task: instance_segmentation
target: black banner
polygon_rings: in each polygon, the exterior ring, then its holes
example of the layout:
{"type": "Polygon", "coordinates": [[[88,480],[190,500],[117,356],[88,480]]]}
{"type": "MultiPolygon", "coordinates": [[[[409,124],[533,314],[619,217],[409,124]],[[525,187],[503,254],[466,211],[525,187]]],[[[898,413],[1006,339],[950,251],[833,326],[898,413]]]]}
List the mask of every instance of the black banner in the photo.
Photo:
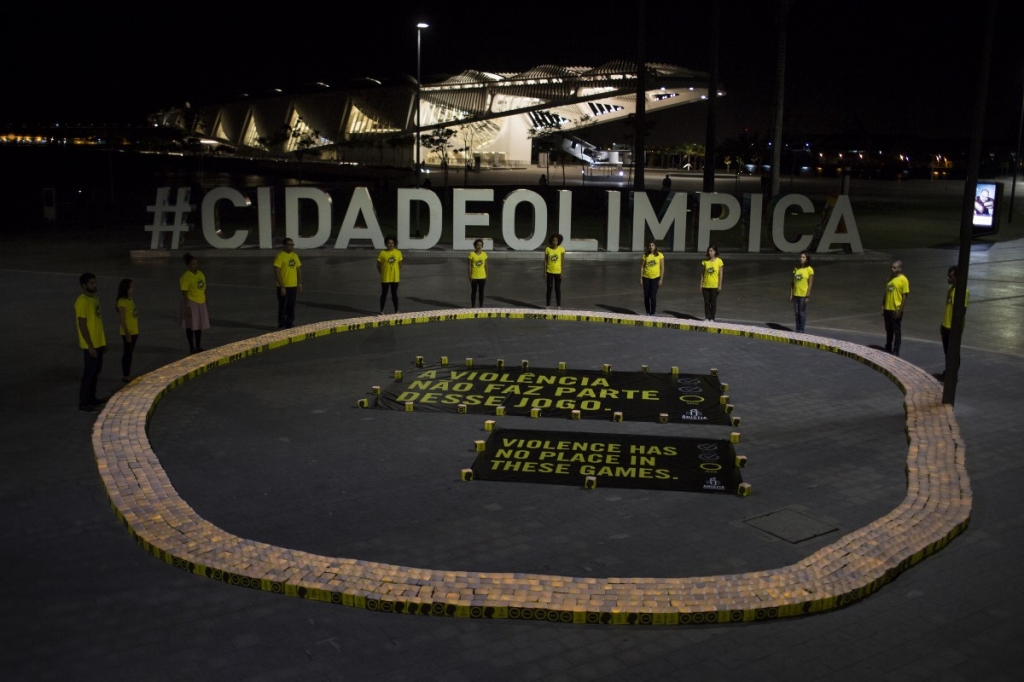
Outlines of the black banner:
{"type": "Polygon", "coordinates": [[[376,406],[383,409],[406,410],[409,402],[415,411],[459,412],[494,415],[531,416],[632,421],[665,421],[674,423],[730,425],[731,419],[721,401],[722,385],[716,375],[686,374],[491,367],[441,368],[418,369],[402,380],[393,383],[376,399],[376,406]]]}
{"type": "Polygon", "coordinates": [[[523,482],[586,486],[590,476],[593,487],[628,488],[738,494],[742,480],[732,442],[725,440],[586,433],[571,434],[528,430],[498,429],[491,434],[472,466],[473,478],[479,480],[523,482]]]}

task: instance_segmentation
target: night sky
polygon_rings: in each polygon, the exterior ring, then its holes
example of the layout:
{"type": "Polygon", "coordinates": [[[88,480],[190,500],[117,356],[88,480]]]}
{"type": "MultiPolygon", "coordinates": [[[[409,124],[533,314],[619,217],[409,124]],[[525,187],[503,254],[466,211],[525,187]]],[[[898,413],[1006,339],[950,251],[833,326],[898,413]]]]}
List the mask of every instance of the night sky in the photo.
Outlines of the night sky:
{"type": "MultiPolygon", "coordinates": [[[[179,3],[171,5],[112,4],[69,9],[8,9],[2,48],[6,75],[0,109],[0,123],[137,123],[153,112],[190,102],[200,104],[318,81],[337,86],[362,75],[385,80],[416,72],[416,21],[430,23],[423,33],[422,66],[424,81],[470,68],[511,73],[542,64],[597,66],[613,59],[635,58],[639,21],[635,3],[574,2],[560,5],[519,3],[387,2],[322,5],[283,4],[268,11],[260,4],[179,3]]],[[[986,0],[963,4],[952,12],[934,2],[794,0],[789,29],[785,108],[786,132],[794,135],[863,132],[879,135],[913,134],[923,137],[969,137],[978,79],[986,0]]],[[[744,129],[767,136],[772,127],[776,54],[775,3],[722,0],[718,81],[727,94],[719,103],[718,139],[736,136],[744,129]]],[[[987,109],[986,137],[1017,141],[1024,74],[1024,2],[999,0],[987,109]]],[[[705,71],[711,69],[711,3],[647,2],[646,58],[705,71]]],[[[681,135],[700,142],[706,105],[683,107],[657,123],[655,139],[681,135]]]]}

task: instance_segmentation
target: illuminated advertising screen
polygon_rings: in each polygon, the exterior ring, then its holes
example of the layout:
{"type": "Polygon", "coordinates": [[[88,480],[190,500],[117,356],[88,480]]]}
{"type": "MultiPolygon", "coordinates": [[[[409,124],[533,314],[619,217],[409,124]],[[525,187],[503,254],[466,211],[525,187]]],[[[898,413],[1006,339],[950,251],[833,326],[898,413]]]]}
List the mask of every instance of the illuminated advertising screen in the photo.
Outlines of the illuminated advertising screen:
{"type": "Polygon", "coordinates": [[[974,237],[997,233],[999,224],[998,213],[1002,191],[1002,184],[986,181],[978,181],[975,186],[972,222],[974,237]]]}

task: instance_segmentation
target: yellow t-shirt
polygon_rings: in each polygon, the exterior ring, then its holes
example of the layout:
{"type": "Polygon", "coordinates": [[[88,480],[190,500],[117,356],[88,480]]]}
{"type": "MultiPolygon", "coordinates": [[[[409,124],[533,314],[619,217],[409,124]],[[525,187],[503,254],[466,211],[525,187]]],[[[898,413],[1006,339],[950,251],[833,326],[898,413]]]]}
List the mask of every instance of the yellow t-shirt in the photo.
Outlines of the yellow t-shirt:
{"type": "MultiPolygon", "coordinates": [[[[948,290],[942,325],[941,326],[948,329],[951,328],[952,324],[953,306],[955,293],[955,286],[950,286],[948,290]]],[[[965,290],[965,296],[964,305],[966,309],[969,302],[969,290],[965,290]]]]}
{"type": "Polygon", "coordinates": [[[380,278],[381,283],[396,283],[400,282],[400,269],[403,258],[401,252],[397,249],[388,249],[380,252],[376,261],[380,264],[380,278]]]}
{"type": "Polygon", "coordinates": [[[553,249],[550,247],[545,247],[546,272],[549,274],[562,274],[565,250],[560,244],[559,246],[553,249]]]}
{"type": "MultiPolygon", "coordinates": [[[[120,325],[120,334],[123,336],[134,336],[139,334],[138,317],[137,308],[132,298],[121,298],[117,300],[116,307],[119,309],[124,307],[125,313],[125,321],[123,325],[120,325]]],[[[119,325],[120,323],[120,314],[119,316],[119,325]]]]}
{"type": "Polygon", "coordinates": [[[793,272],[792,295],[796,297],[807,297],[810,279],[814,275],[814,271],[812,267],[808,266],[794,268],[793,272]]]}
{"type": "Polygon", "coordinates": [[[652,279],[660,279],[662,271],[662,264],[664,260],[664,254],[659,252],[655,254],[646,253],[643,257],[643,278],[652,279]]]}
{"type": "Polygon", "coordinates": [[[894,311],[900,309],[905,295],[909,293],[909,280],[901,274],[894,277],[888,281],[885,295],[884,306],[884,310],[894,311]]]}
{"type": "Polygon", "coordinates": [[[470,279],[486,279],[487,275],[486,268],[486,262],[488,258],[487,253],[482,251],[478,254],[474,251],[468,255],[471,270],[470,279]]]}
{"type": "Polygon", "coordinates": [[[180,290],[187,293],[188,300],[201,304],[206,302],[206,281],[205,276],[201,270],[198,270],[194,273],[187,269],[180,279],[180,290]]]}
{"type": "Polygon", "coordinates": [[[720,285],[720,273],[724,263],[721,259],[716,256],[713,260],[704,260],[701,262],[703,271],[701,283],[701,288],[708,289],[718,289],[720,285]]]}
{"type": "Polygon", "coordinates": [[[301,261],[298,255],[294,252],[289,253],[281,250],[274,260],[274,268],[280,270],[280,285],[290,289],[298,286],[298,269],[301,268],[301,261]]]}
{"type": "Polygon", "coordinates": [[[82,294],[77,297],[74,307],[76,319],[75,324],[81,349],[86,349],[90,347],[83,336],[78,324],[79,317],[85,319],[90,338],[93,348],[106,347],[105,331],[103,327],[100,304],[98,297],[82,294]]]}

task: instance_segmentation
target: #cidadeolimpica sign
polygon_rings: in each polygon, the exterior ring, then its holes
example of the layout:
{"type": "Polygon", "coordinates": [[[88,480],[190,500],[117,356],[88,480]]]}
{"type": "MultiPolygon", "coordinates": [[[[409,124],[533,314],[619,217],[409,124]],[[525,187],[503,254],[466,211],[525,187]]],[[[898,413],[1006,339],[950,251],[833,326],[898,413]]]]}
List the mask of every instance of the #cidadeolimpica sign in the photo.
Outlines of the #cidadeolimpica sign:
{"type": "Polygon", "coordinates": [[[383,409],[406,410],[426,411],[516,416],[531,416],[632,421],[664,421],[668,423],[727,425],[733,423],[723,398],[723,386],[717,375],[554,369],[549,368],[471,367],[462,368],[440,367],[420,369],[393,383],[377,397],[376,406],[383,409]]]}
{"type": "Polygon", "coordinates": [[[479,480],[525,482],[583,486],[588,478],[593,479],[593,487],[631,488],[733,494],[739,493],[743,482],[740,471],[741,460],[737,459],[731,440],[586,433],[562,434],[543,431],[500,429],[492,432],[472,466],[473,478],[479,480]]]}

